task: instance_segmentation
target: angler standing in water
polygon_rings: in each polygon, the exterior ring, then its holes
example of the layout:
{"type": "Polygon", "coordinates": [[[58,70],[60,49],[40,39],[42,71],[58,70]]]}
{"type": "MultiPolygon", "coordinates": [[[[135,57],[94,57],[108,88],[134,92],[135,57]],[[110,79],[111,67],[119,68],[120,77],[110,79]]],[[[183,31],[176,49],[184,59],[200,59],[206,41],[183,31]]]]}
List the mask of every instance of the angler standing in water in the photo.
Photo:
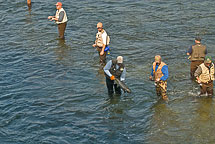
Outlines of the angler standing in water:
{"type": "Polygon", "coordinates": [[[55,16],[50,16],[47,18],[51,20],[55,20],[55,21],[58,25],[59,38],[62,39],[64,39],[64,35],[68,19],[67,18],[66,12],[65,11],[62,7],[62,3],[61,2],[57,2],[56,4],[56,8],[57,10],[55,16]]]}
{"type": "Polygon", "coordinates": [[[121,81],[125,81],[126,69],[123,63],[123,58],[122,56],[118,56],[116,60],[111,60],[105,65],[104,70],[106,78],[106,83],[108,91],[109,96],[112,96],[114,92],[113,90],[113,86],[115,90],[115,93],[121,95],[121,90],[120,86],[119,86],[115,83],[114,82],[114,81],[116,78],[120,80],[121,81]]]}
{"type": "Polygon", "coordinates": [[[210,96],[214,95],[213,94],[213,89],[214,73],[214,64],[212,62],[212,58],[210,56],[206,56],[204,62],[205,63],[200,64],[194,74],[195,78],[196,76],[197,81],[200,85],[200,95],[206,94],[207,92],[208,96],[210,96]]]}
{"type": "Polygon", "coordinates": [[[201,44],[201,38],[197,37],[196,39],[195,37],[195,45],[193,45],[188,49],[187,54],[187,55],[191,56],[189,58],[191,62],[190,67],[190,73],[191,79],[195,79],[194,74],[199,65],[203,63],[204,62],[204,58],[207,53],[207,50],[205,45],[201,44]]]}
{"type": "Polygon", "coordinates": [[[161,57],[160,55],[156,55],[155,58],[155,62],[153,64],[151,74],[149,78],[150,80],[154,80],[155,82],[156,88],[156,92],[158,96],[163,96],[161,97],[165,100],[168,100],[167,93],[166,95],[167,90],[167,86],[168,72],[168,67],[162,60],[161,62],[161,57]]]}
{"type": "Polygon", "coordinates": [[[97,25],[97,29],[98,31],[96,35],[96,37],[95,44],[91,45],[94,47],[96,47],[99,54],[100,60],[100,64],[104,66],[106,63],[106,53],[107,53],[105,49],[109,44],[110,40],[110,38],[107,34],[105,30],[103,29],[103,25],[100,21],[97,25]]]}

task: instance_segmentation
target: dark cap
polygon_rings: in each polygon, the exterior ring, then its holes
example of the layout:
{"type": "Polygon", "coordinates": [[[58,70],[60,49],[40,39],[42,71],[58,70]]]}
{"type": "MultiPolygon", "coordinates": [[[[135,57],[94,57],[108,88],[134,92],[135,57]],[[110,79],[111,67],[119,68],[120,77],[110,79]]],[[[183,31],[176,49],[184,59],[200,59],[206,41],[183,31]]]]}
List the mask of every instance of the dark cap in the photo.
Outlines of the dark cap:
{"type": "Polygon", "coordinates": [[[196,37],[195,40],[197,41],[201,41],[201,38],[200,37],[196,37]]]}

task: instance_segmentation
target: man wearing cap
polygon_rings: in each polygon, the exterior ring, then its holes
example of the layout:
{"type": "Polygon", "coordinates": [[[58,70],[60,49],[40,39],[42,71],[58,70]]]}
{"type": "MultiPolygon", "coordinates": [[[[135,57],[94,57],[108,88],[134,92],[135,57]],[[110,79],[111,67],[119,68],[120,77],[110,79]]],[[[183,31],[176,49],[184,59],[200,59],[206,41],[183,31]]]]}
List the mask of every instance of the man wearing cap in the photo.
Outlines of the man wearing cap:
{"type": "Polygon", "coordinates": [[[98,31],[96,35],[96,37],[95,44],[91,45],[94,47],[96,47],[100,57],[100,64],[105,65],[106,61],[106,52],[104,51],[106,46],[108,45],[110,40],[106,32],[103,28],[103,25],[100,21],[97,25],[97,29],[98,31]]]}
{"type": "Polygon", "coordinates": [[[156,92],[158,96],[162,96],[162,99],[167,100],[168,100],[167,93],[166,95],[167,87],[168,71],[168,67],[162,60],[161,62],[161,57],[160,55],[156,55],[155,58],[155,60],[153,64],[151,74],[149,78],[150,80],[154,80],[155,82],[156,88],[156,92]]]}
{"type": "Polygon", "coordinates": [[[189,58],[191,62],[190,67],[190,73],[191,79],[192,79],[196,78],[194,76],[194,74],[199,65],[203,63],[204,62],[204,58],[207,53],[207,50],[205,45],[201,44],[201,39],[202,38],[198,37],[196,38],[195,39],[195,45],[193,45],[188,49],[187,54],[187,55],[191,56],[189,58]]]}
{"type": "Polygon", "coordinates": [[[66,28],[67,22],[68,21],[67,16],[65,11],[62,7],[62,3],[61,2],[57,2],[56,4],[56,8],[57,10],[55,16],[50,16],[47,18],[51,20],[55,20],[55,21],[58,25],[59,38],[62,39],[64,39],[64,33],[66,28]]]}
{"type": "Polygon", "coordinates": [[[214,64],[212,62],[212,58],[210,56],[206,56],[204,62],[205,63],[200,64],[194,74],[195,78],[196,76],[197,81],[200,85],[200,95],[205,94],[207,93],[209,97],[210,96],[214,95],[213,94],[213,89],[214,73],[214,64]]]}
{"type": "Polygon", "coordinates": [[[114,83],[115,78],[120,79],[118,80],[123,81],[125,80],[126,70],[126,69],[123,63],[123,58],[122,56],[118,56],[116,60],[111,60],[105,65],[104,70],[106,78],[106,83],[108,91],[108,93],[111,97],[112,96],[114,92],[113,90],[113,86],[115,90],[115,93],[120,95],[121,93],[121,88],[115,84],[114,83]]]}

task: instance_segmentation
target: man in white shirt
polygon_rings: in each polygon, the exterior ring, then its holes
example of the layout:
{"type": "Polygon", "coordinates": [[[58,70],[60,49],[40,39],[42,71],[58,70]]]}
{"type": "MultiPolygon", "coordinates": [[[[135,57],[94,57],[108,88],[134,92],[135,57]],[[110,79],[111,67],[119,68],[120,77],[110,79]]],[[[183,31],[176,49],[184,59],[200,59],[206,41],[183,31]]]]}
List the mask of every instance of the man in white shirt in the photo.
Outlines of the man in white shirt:
{"type": "Polygon", "coordinates": [[[62,3],[61,2],[57,2],[56,4],[56,8],[57,10],[55,16],[49,16],[48,19],[55,20],[55,21],[58,25],[59,38],[62,39],[64,39],[64,35],[68,19],[67,18],[66,12],[65,11],[62,7],[62,3]]]}
{"type": "Polygon", "coordinates": [[[103,28],[103,25],[100,21],[97,25],[97,27],[98,31],[96,35],[96,39],[95,44],[91,45],[94,47],[96,47],[100,57],[100,64],[105,65],[106,63],[106,52],[104,51],[107,44],[107,40],[108,36],[106,32],[103,28]]]}

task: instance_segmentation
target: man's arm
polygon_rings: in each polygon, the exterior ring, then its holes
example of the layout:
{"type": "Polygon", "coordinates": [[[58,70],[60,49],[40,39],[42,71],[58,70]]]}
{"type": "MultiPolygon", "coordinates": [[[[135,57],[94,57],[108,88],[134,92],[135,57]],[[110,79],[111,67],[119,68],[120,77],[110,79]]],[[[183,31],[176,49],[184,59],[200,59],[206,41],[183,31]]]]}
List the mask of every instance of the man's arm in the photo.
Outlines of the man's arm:
{"type": "Polygon", "coordinates": [[[107,37],[107,33],[106,32],[102,34],[102,38],[103,42],[102,51],[101,49],[100,55],[103,55],[104,54],[104,50],[106,46],[107,37]]]}
{"type": "Polygon", "coordinates": [[[187,55],[191,55],[192,53],[192,46],[188,49],[187,54],[187,55]]]}
{"type": "Polygon", "coordinates": [[[64,17],[64,12],[62,10],[59,14],[59,17],[58,22],[62,22],[64,17]]]}
{"type": "Polygon", "coordinates": [[[111,60],[105,65],[104,70],[104,71],[110,78],[112,75],[109,70],[110,70],[112,64],[112,60],[111,60]]]}
{"type": "Polygon", "coordinates": [[[199,65],[197,69],[194,74],[194,75],[196,78],[198,83],[202,83],[201,82],[199,78],[200,74],[201,76],[202,70],[200,66],[199,65]]]}
{"type": "Polygon", "coordinates": [[[52,20],[52,19],[56,17],[54,16],[50,16],[47,18],[52,20]]]}
{"type": "Polygon", "coordinates": [[[159,79],[163,81],[167,80],[169,74],[168,71],[168,66],[166,65],[164,66],[163,66],[161,70],[163,74],[163,76],[159,79]]]}
{"type": "Polygon", "coordinates": [[[201,67],[199,65],[198,67],[194,74],[195,77],[199,77],[201,75],[202,71],[201,67]]]}
{"type": "Polygon", "coordinates": [[[151,74],[149,77],[150,80],[153,80],[153,67],[152,65],[151,74]]]}
{"type": "Polygon", "coordinates": [[[62,10],[59,14],[59,18],[56,18],[55,16],[51,19],[59,22],[61,22],[62,21],[64,16],[64,12],[62,10]]]}

